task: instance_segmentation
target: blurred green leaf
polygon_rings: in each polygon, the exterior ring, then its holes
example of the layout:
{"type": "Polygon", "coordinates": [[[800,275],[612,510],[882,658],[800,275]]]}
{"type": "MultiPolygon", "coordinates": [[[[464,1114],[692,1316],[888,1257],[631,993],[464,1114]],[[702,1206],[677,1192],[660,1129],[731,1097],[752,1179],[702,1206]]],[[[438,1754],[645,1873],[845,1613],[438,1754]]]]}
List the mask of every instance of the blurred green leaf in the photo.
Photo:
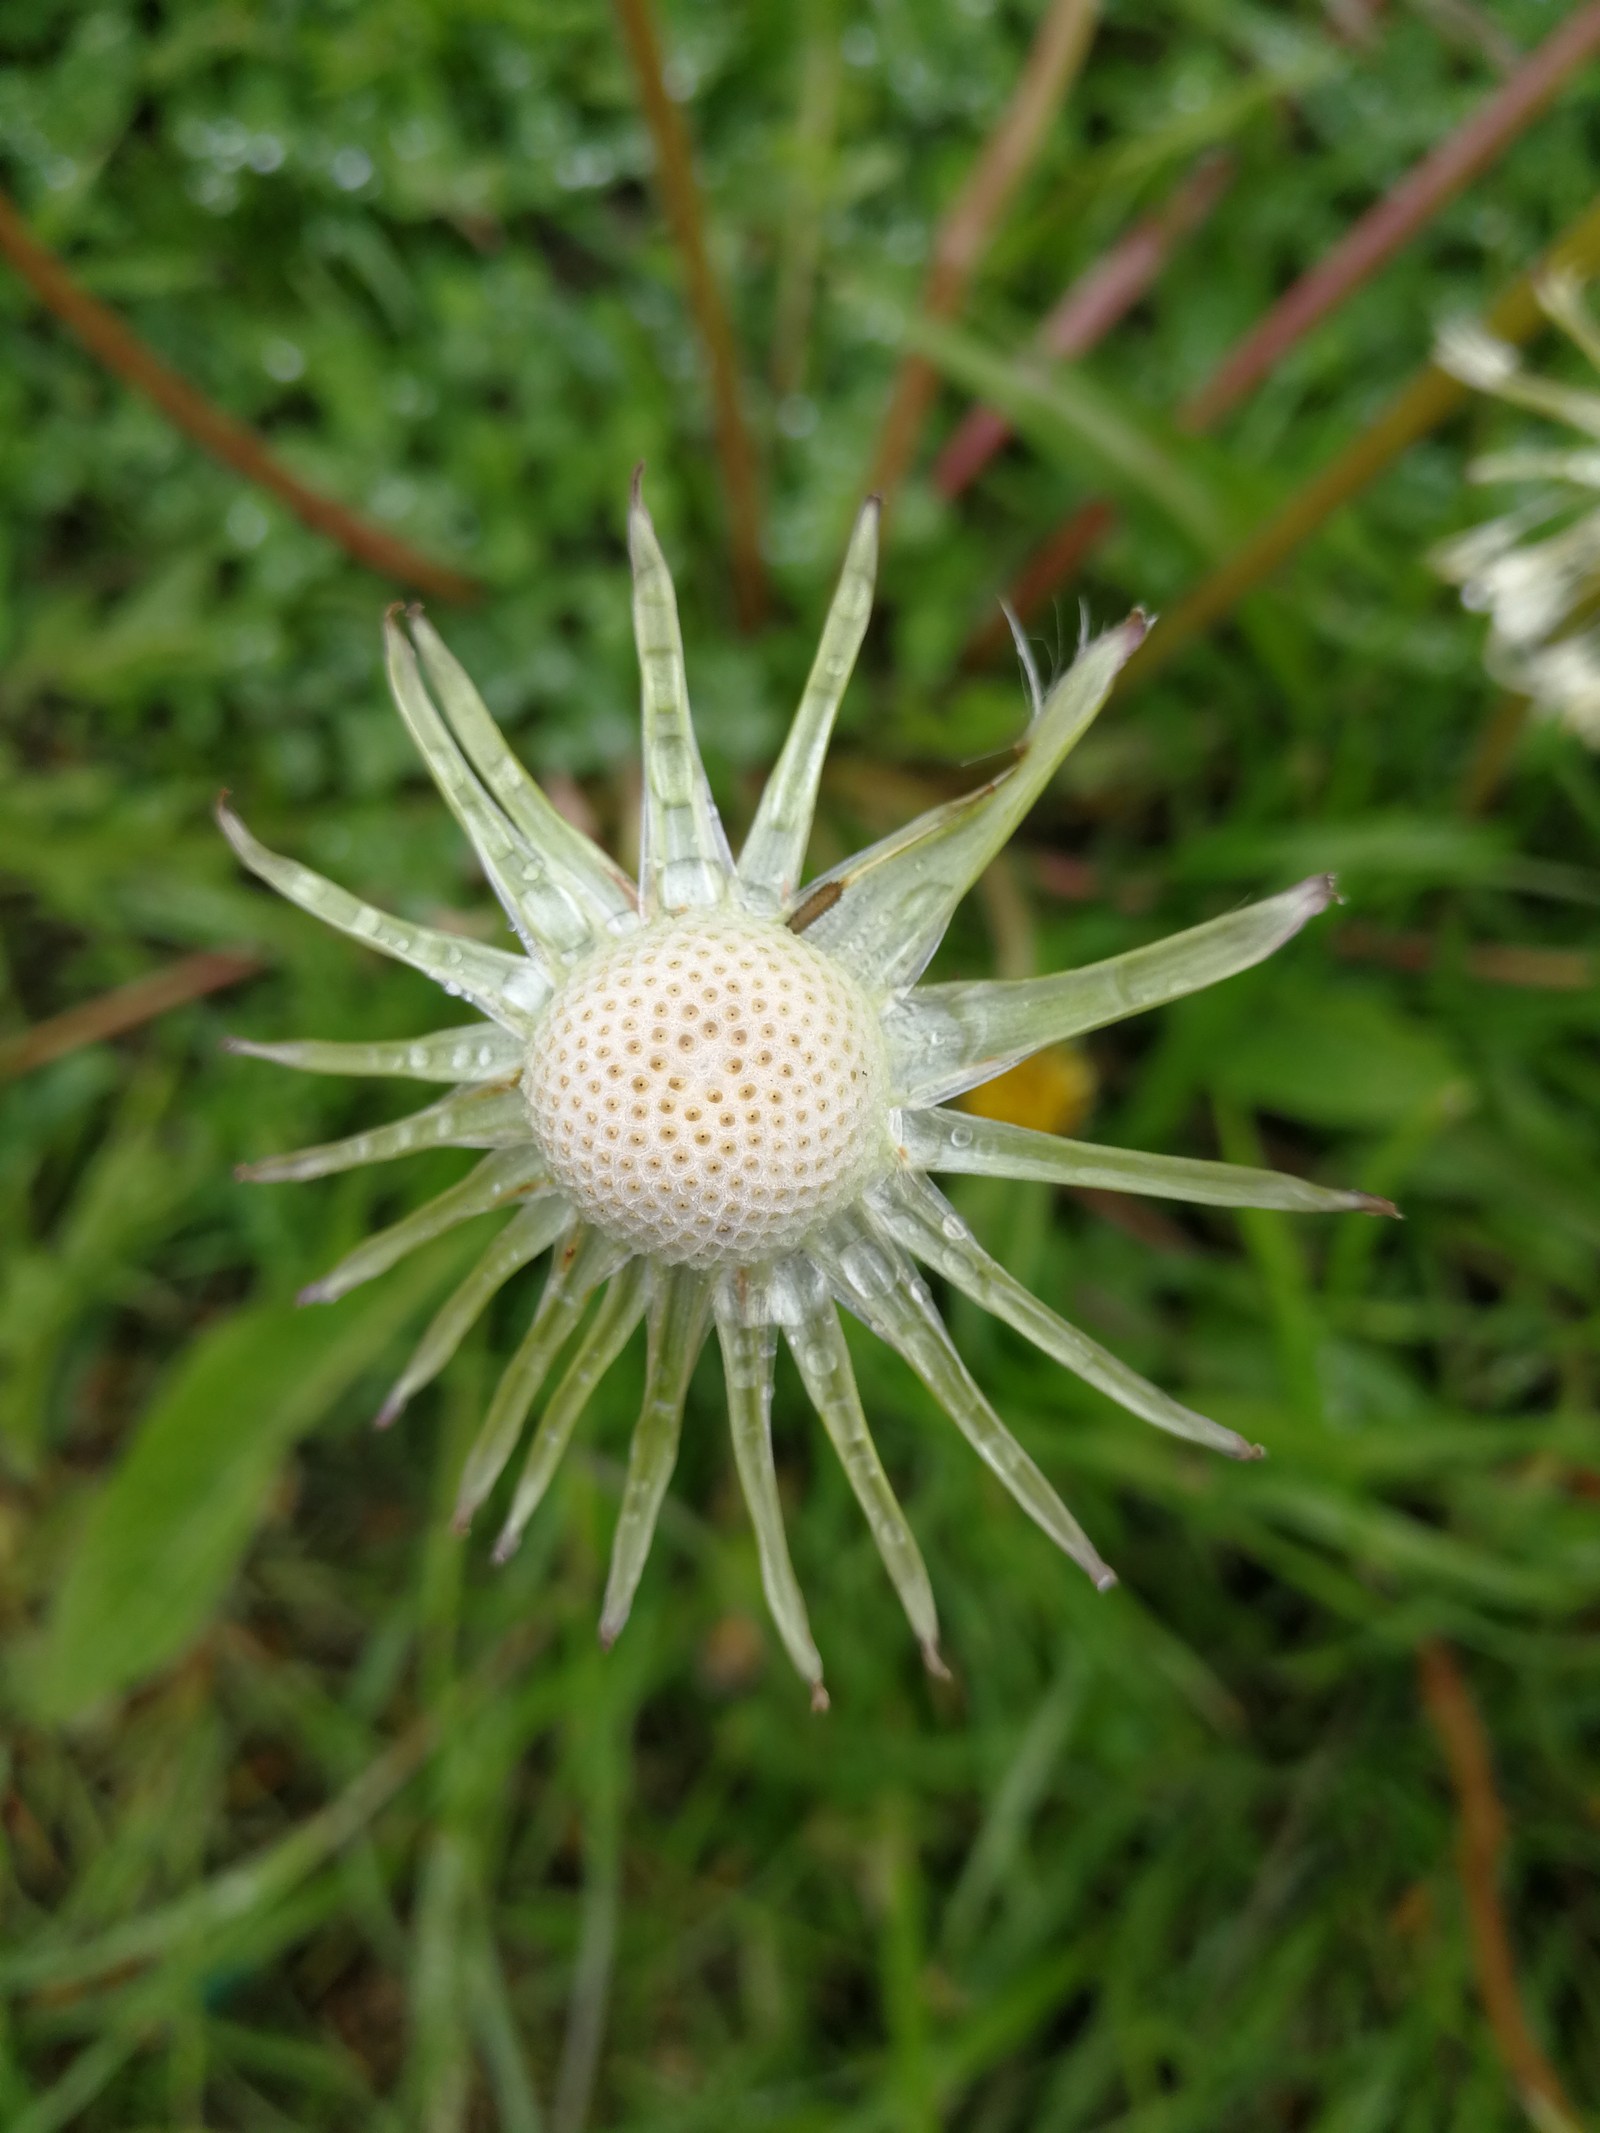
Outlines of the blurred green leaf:
{"type": "Polygon", "coordinates": [[[180,1656],[214,1614],[264,1513],[275,1475],[287,1451],[379,1360],[406,1319],[443,1278],[441,1256],[434,1255],[327,1310],[269,1304],[247,1307],[198,1336],[147,1407],[125,1456],[91,1510],[55,1598],[42,1647],[31,1653],[22,1671],[39,1715],[58,1721],[134,1684],[180,1656]]]}
{"type": "Polygon", "coordinates": [[[1315,992],[1273,991],[1256,1000],[1254,1012],[1235,1027],[1211,1069],[1215,1089],[1240,1105],[1321,1126],[1373,1129],[1393,1126],[1464,1083],[1464,1074],[1436,1030],[1397,1009],[1376,992],[1330,986],[1315,992]]]}

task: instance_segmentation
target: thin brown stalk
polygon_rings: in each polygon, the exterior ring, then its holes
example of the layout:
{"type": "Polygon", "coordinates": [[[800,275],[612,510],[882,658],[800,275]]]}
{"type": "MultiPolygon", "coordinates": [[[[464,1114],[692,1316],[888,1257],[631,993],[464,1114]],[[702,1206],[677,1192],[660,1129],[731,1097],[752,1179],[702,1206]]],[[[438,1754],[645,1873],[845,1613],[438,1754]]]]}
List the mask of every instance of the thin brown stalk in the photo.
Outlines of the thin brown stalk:
{"type": "MultiPolygon", "coordinates": [[[[920,304],[929,317],[949,319],[960,311],[976,269],[1005,210],[1040,151],[1050,123],[1087,53],[1097,12],[1097,0],[1052,0],[1023,66],[1014,91],[935,238],[932,260],[920,304]]],[[[886,515],[912,462],[937,386],[937,372],[925,357],[910,354],[899,367],[867,487],[882,496],[886,515]]]]}
{"type": "MultiPolygon", "coordinates": [[[[1201,158],[1154,213],[1141,219],[1075,279],[1041,325],[1032,344],[1037,353],[1068,361],[1089,352],[1133,307],[1156,281],[1175,243],[1203,223],[1233,178],[1233,158],[1218,152],[1201,158]]],[[[933,483],[948,500],[958,497],[1013,435],[1011,423],[995,410],[980,406],[970,410],[935,461],[933,483]]]]}
{"type": "Polygon", "coordinates": [[[1461,812],[1471,817],[1486,812],[1506,773],[1532,708],[1528,698],[1511,692],[1498,697],[1484,723],[1461,784],[1458,801],[1461,812]]]}
{"type": "Polygon", "coordinates": [[[1430,1637],[1418,1650],[1421,1695],[1445,1756],[1458,1811],[1457,1868],[1466,1907],[1478,1988],[1497,2051],[1527,2114],[1546,2133],[1559,2128],[1579,2133],[1576,2110],[1529,2027],[1516,1972],[1513,1951],[1498,1891],[1499,1866],[1506,1839],[1506,1815],[1495,1785],[1490,1745],[1477,1707],[1451,1648],[1441,1640],[1430,1637]]]}
{"type": "Polygon", "coordinates": [[[1238,405],[1299,341],[1388,262],[1531,125],[1573,75],[1600,50],[1600,0],[1593,0],[1570,15],[1493,93],[1363,215],[1252,327],[1178,411],[1178,425],[1195,432],[1208,429],[1238,405]]]}
{"type": "Polygon", "coordinates": [[[1586,951],[1504,943],[1478,943],[1455,949],[1422,932],[1394,932],[1354,922],[1341,928],[1334,936],[1335,951],[1349,960],[1375,962],[1403,972],[1423,973],[1455,960],[1468,976],[1483,982],[1537,990],[1587,991],[1600,982],[1600,960],[1586,951]]]}
{"type": "MultiPolygon", "coordinates": [[[[1329,467],[1308,482],[1165,615],[1120,677],[1149,679],[1285,563],[1338,508],[1363,491],[1407,449],[1451,415],[1468,396],[1470,389],[1431,363],[1415,375],[1390,404],[1329,467]]],[[[1545,321],[1534,289],[1546,276],[1564,271],[1583,276],[1600,267],[1600,204],[1598,200],[1558,239],[1535,268],[1517,278],[1486,313],[1484,323],[1494,336],[1518,346],[1530,341],[1545,321]]]]}
{"type": "Polygon", "coordinates": [[[717,451],[728,516],[735,608],[741,627],[751,630],[760,623],[766,609],[766,581],[761,549],[761,512],[756,455],[743,413],[738,359],[729,316],[708,253],[702,202],[683,114],[667,90],[652,0],[614,0],[615,12],[634,72],[642,110],[653,142],[657,182],[665,215],[682,259],[688,303],[707,361],[717,451]]]}
{"type": "Polygon", "coordinates": [[[449,600],[470,601],[482,593],[477,581],[434,560],[304,483],[270,452],[254,432],[215,406],[141,340],[120,316],[80,286],[59,259],[35,237],[11,201],[0,192],[0,251],[45,306],[105,368],[142,394],[207,453],[250,482],[273,493],[310,528],[335,543],[360,564],[403,585],[449,600]]]}
{"type": "Polygon", "coordinates": [[[247,951],[200,951],[39,1023],[0,1043],[0,1079],[23,1075],[82,1047],[125,1033],[176,1008],[254,975],[261,967],[259,958],[247,951]]]}

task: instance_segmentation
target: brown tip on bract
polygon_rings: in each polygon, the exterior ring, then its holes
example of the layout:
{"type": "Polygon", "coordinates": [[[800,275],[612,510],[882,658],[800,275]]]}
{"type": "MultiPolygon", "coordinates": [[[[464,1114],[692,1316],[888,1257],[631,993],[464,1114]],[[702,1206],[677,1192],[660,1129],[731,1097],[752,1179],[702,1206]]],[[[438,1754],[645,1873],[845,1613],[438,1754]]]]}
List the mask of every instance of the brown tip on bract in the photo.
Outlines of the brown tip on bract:
{"type": "Polygon", "coordinates": [[[218,1049],[222,1052],[228,1054],[238,1054],[245,1051],[248,1041],[232,1034],[226,1034],[218,1040],[218,1049]]]}
{"type": "Polygon", "coordinates": [[[295,1299],[297,1307],[321,1304],[332,1300],[331,1293],[320,1280],[304,1286],[298,1293],[295,1299]]]}
{"type": "Polygon", "coordinates": [[[1359,1210],[1373,1216],[1377,1216],[1397,1220],[1405,1220],[1404,1215],[1392,1201],[1379,1196],[1362,1193],[1356,1196],[1359,1210]]]}
{"type": "Polygon", "coordinates": [[[947,1682],[953,1679],[950,1669],[944,1661],[936,1642],[930,1640],[920,1645],[921,1656],[926,1670],[933,1678],[947,1682]]]}
{"type": "Polygon", "coordinates": [[[823,1683],[820,1679],[811,1685],[810,1696],[810,1709],[813,1714],[822,1714],[830,1709],[830,1699],[823,1683]]]}
{"type": "Polygon", "coordinates": [[[397,599],[388,604],[384,612],[384,621],[386,626],[398,627],[398,620],[409,612],[406,601],[397,599]]]}
{"type": "Polygon", "coordinates": [[[241,1163],[235,1165],[233,1171],[234,1180],[238,1182],[257,1182],[254,1169],[251,1164],[241,1163]]]}
{"type": "Polygon", "coordinates": [[[392,1426],[402,1411],[405,1403],[403,1397],[392,1391],[375,1415],[372,1426],[375,1431],[386,1431],[392,1426]]]}
{"type": "Polygon", "coordinates": [[[1237,1456],[1243,1461],[1254,1463],[1264,1460],[1268,1456],[1265,1446],[1258,1444],[1250,1444],[1237,1456]]]}
{"type": "Polygon", "coordinates": [[[519,1540],[517,1535],[503,1531],[496,1541],[491,1553],[491,1561],[497,1567],[503,1567],[517,1551],[519,1540]]]}
{"type": "Polygon", "coordinates": [[[645,461],[641,459],[634,467],[630,484],[630,510],[637,511],[643,509],[642,485],[645,472],[645,461]]]}
{"type": "Polygon", "coordinates": [[[413,622],[425,619],[426,610],[423,602],[419,600],[413,600],[405,604],[405,613],[408,620],[413,622]]]}
{"type": "Polygon", "coordinates": [[[464,1538],[470,1531],[472,1520],[472,1511],[464,1507],[459,1507],[453,1512],[450,1523],[452,1534],[464,1538]]]}
{"type": "Polygon", "coordinates": [[[609,1653],[614,1646],[620,1633],[620,1625],[613,1627],[602,1621],[598,1630],[598,1640],[602,1651],[609,1653]]]}

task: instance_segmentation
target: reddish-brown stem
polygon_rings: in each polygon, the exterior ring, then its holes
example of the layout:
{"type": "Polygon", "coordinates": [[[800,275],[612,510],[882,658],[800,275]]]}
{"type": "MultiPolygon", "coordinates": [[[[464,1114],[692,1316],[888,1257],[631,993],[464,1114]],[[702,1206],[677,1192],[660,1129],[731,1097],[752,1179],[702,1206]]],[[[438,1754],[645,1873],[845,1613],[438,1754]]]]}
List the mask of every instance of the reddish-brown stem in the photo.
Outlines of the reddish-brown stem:
{"type": "MultiPolygon", "coordinates": [[[[1041,148],[1051,120],[1088,50],[1098,0],[1052,0],[1025,60],[1014,91],[935,238],[932,260],[920,304],[927,316],[947,319],[958,314],[996,225],[1041,148]]],[[[913,354],[902,362],[895,381],[867,488],[881,495],[886,517],[913,458],[937,387],[937,373],[926,358],[913,354]]]]}
{"type": "Polygon", "coordinates": [[[735,608],[742,628],[756,628],[766,611],[766,581],[761,549],[761,509],[756,456],[743,411],[738,359],[729,316],[709,256],[702,203],[686,126],[665,82],[659,37],[651,0],[614,0],[615,11],[636,79],[641,106],[652,139],[661,203],[683,262],[687,300],[707,360],[718,458],[728,514],[735,608]]]}
{"type": "Polygon", "coordinates": [[[259,958],[247,951],[202,951],[185,957],[157,971],[79,1004],[0,1043],[0,1076],[15,1077],[31,1071],[91,1043],[101,1042],[145,1023],[179,1006],[253,976],[261,967],[259,958]]]}
{"type": "Polygon", "coordinates": [[[1529,718],[1531,703],[1523,696],[1509,692],[1497,698],[1483,726],[1460,787],[1459,800],[1460,811],[1470,816],[1484,813],[1497,792],[1529,718]]]}
{"type": "MultiPolygon", "coordinates": [[[[1407,449],[1453,413],[1468,396],[1469,388],[1431,363],[1414,376],[1389,405],[1330,466],[1309,481],[1165,616],[1118,678],[1123,686],[1134,676],[1147,680],[1274,572],[1342,505],[1363,491],[1407,449]]],[[[1545,321],[1534,289],[1546,276],[1566,270],[1582,276],[1600,267],[1600,204],[1595,202],[1529,272],[1517,278],[1484,316],[1490,333],[1517,346],[1529,341],[1545,321]]]]}
{"type": "Polygon", "coordinates": [[[1177,413],[1181,428],[1204,431],[1237,406],[1298,342],[1410,241],[1476,176],[1486,169],[1548,106],[1572,74],[1600,50],[1600,0],[1574,11],[1457,129],[1410,170],[1248,331],[1177,413]]]}
{"type": "Polygon", "coordinates": [[[363,566],[412,587],[449,600],[470,601],[482,592],[476,580],[435,561],[305,484],[268,450],[254,432],[219,409],[143,343],[116,313],[81,287],[55,255],[39,242],[9,199],[0,192],[0,251],[50,312],[112,373],[146,396],[180,429],[212,456],[249,481],[275,494],[311,529],[332,541],[363,566]]]}
{"type": "Polygon", "coordinates": [[[1588,991],[1600,980],[1600,959],[1582,950],[1488,942],[1451,949],[1424,932],[1393,932],[1359,923],[1342,926],[1332,937],[1336,952],[1350,960],[1375,962],[1404,972],[1424,973],[1454,959],[1470,978],[1483,982],[1537,990],[1588,991]]]}
{"type": "MultiPolygon", "coordinates": [[[[1176,242],[1203,222],[1230,182],[1234,168],[1231,157],[1217,152],[1195,164],[1156,212],[1140,220],[1075,280],[1040,326],[1033,343],[1036,351],[1067,361],[1087,353],[1114,327],[1153,285],[1176,242]]],[[[977,476],[1013,434],[1009,420],[990,408],[979,406],[968,412],[936,460],[932,476],[935,485],[947,499],[955,499],[977,476]]]]}
{"type": "Polygon", "coordinates": [[[1578,2128],[1575,2108],[1529,2027],[1517,1978],[1512,1947],[1498,1892],[1498,1871],[1506,1835],[1506,1816],[1496,1789],[1489,1742],[1478,1710],[1450,1646],[1432,1637],[1418,1649],[1418,1667],[1423,1700],[1446,1759],[1458,1811],[1457,1868],[1466,1907],[1477,1983],[1494,2043],[1521,2102],[1540,2126],[1578,2128]]]}

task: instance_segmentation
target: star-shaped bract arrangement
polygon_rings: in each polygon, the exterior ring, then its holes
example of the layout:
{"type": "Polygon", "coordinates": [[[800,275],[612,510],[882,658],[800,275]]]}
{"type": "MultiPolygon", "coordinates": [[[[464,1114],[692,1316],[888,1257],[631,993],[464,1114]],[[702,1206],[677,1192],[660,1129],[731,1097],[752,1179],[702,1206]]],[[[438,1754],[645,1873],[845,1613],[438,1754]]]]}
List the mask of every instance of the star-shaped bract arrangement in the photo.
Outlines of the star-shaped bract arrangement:
{"type": "Polygon", "coordinates": [[[509,951],[387,915],[257,841],[225,806],[220,823],[245,866],[317,918],[428,975],[480,1018],[407,1043],[246,1043],[233,1048],[301,1070],[447,1083],[448,1093],[406,1119],[245,1168],[254,1181],[304,1180],[442,1145],[486,1151],[463,1181],[359,1246],[303,1294],[307,1302],[337,1298],[467,1218],[499,1211],[510,1218],[431,1322],[379,1414],[385,1424],[441,1370],[496,1291],[535,1257],[550,1255],[545,1286],[464,1465],[456,1521],[463,1530],[500,1480],[551,1377],[494,1550],[508,1557],[548,1488],[592,1391],[642,1320],[647,1330],[646,1386],[630,1449],[599,1628],[608,1645],[626,1624],[676,1457],[688,1378],[713,1323],[722,1352],[734,1456],[755,1531],[765,1592],[784,1647],[822,1707],[823,1670],[785,1539],[769,1423],[775,1347],[781,1333],[848,1478],[930,1669],[941,1672],[935,1603],[921,1554],[872,1441],[838,1315],[841,1304],[901,1354],[1020,1506],[1104,1589],[1115,1575],[959,1358],[923,1275],[929,1268],[1148,1424],[1241,1460],[1260,1449],[1169,1397],[1031,1294],[980,1246],[931,1176],[962,1172],[1253,1208],[1391,1213],[1388,1203],[1280,1173],[1077,1142],[961,1112],[951,1101],[1040,1049],[1190,993],[1260,962],[1330,902],[1328,875],[1163,941],[1077,970],[1030,980],[918,983],[962,896],[996,856],[1100,708],[1147,626],[1140,613],[1090,642],[1046,693],[1023,650],[1034,716],[1010,766],[977,791],[933,810],[803,887],[802,870],[826,746],[868,622],[877,559],[877,504],[860,512],[799,710],[737,862],[730,852],[695,744],[673,584],[636,479],[628,526],[642,686],[643,814],[638,884],[560,814],[513,756],[470,681],[418,608],[386,619],[388,675],[402,717],[502,905],[518,945],[509,951]]]}

